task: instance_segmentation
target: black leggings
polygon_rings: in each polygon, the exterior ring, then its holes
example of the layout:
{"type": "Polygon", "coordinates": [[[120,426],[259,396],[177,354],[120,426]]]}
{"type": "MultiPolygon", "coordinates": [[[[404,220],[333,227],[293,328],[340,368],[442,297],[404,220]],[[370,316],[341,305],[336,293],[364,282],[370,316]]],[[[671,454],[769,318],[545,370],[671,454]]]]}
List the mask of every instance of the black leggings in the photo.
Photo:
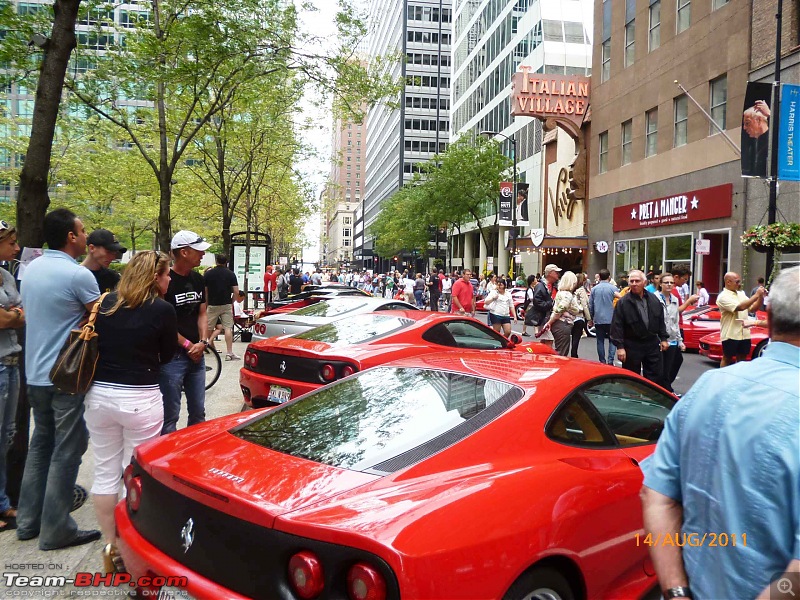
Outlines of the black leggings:
{"type": "Polygon", "coordinates": [[[577,320],[573,323],[571,335],[571,357],[578,358],[578,353],[579,343],[583,333],[585,321],[581,319],[582,320],[577,320]]]}

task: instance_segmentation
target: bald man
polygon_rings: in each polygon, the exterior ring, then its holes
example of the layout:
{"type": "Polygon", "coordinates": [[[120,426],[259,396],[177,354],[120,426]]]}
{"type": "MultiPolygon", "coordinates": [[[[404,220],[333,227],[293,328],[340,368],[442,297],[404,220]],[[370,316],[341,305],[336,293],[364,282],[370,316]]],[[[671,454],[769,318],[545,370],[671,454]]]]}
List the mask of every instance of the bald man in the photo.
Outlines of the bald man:
{"type": "Polygon", "coordinates": [[[754,295],[750,298],[741,290],[741,278],[736,272],[727,272],[724,277],[724,288],[717,297],[717,305],[720,311],[721,337],[723,355],[720,367],[724,367],[733,363],[746,360],[750,352],[751,338],[749,328],[745,324],[750,310],[755,311],[762,303],[766,292],[762,285],[757,288],[754,295]]]}

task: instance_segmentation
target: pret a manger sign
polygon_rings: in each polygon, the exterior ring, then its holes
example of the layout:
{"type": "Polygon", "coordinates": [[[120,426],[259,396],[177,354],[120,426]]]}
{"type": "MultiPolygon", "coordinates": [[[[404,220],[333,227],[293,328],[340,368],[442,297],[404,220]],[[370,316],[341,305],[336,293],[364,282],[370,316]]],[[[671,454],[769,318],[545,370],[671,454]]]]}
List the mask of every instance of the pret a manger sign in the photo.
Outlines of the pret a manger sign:
{"type": "Polygon", "coordinates": [[[732,201],[732,183],[723,185],[680,193],[661,198],[615,207],[613,213],[613,230],[617,232],[649,227],[653,227],[718,218],[730,217],[732,201]]]}
{"type": "Polygon", "coordinates": [[[520,67],[520,72],[515,73],[512,78],[513,93],[511,116],[530,116],[543,119],[556,118],[569,120],[580,126],[588,106],[590,87],[589,78],[581,76],[565,76],[530,73],[530,67],[520,67]]]}

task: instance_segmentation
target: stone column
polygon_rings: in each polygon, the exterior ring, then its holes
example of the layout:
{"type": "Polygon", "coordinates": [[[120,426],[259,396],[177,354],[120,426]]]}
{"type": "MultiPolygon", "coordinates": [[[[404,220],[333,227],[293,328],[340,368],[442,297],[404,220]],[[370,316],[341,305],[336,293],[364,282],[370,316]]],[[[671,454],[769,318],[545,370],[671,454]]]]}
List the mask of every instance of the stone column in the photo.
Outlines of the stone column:
{"type": "Polygon", "coordinates": [[[477,265],[477,272],[479,273],[483,272],[484,266],[486,263],[488,252],[483,238],[478,230],[477,235],[479,242],[479,265],[477,265]]]}
{"type": "Polygon", "coordinates": [[[474,234],[471,232],[465,232],[464,236],[463,259],[463,268],[473,269],[474,257],[473,240],[474,234]]]}
{"type": "Polygon", "coordinates": [[[497,253],[498,257],[496,262],[498,269],[497,271],[498,275],[503,275],[509,273],[509,252],[506,250],[505,245],[506,232],[509,231],[509,228],[501,228],[498,236],[497,253]]]}

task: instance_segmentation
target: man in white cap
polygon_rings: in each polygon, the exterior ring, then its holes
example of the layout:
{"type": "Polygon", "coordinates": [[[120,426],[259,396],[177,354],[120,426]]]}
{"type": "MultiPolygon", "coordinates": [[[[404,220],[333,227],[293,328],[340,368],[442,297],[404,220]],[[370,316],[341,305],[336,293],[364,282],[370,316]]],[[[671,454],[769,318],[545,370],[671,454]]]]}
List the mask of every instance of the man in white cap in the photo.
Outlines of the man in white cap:
{"type": "Polygon", "coordinates": [[[554,264],[547,264],[544,269],[543,276],[537,284],[534,290],[534,295],[532,300],[533,314],[532,322],[536,327],[536,336],[539,341],[550,347],[553,346],[554,339],[552,334],[549,329],[543,332],[542,329],[549,319],[553,306],[553,300],[557,291],[557,283],[560,277],[559,273],[563,270],[554,264]]]}
{"type": "Polygon", "coordinates": [[[178,322],[177,351],[172,361],[162,366],[159,382],[164,404],[164,423],[161,434],[175,432],[180,414],[181,394],[184,390],[186,395],[189,426],[205,421],[205,375],[204,352],[209,343],[205,337],[207,332],[207,302],[203,277],[192,269],[199,265],[210,244],[194,232],[183,230],[175,234],[171,242],[171,247],[174,263],[170,273],[170,283],[164,299],[175,307],[178,322]]]}

